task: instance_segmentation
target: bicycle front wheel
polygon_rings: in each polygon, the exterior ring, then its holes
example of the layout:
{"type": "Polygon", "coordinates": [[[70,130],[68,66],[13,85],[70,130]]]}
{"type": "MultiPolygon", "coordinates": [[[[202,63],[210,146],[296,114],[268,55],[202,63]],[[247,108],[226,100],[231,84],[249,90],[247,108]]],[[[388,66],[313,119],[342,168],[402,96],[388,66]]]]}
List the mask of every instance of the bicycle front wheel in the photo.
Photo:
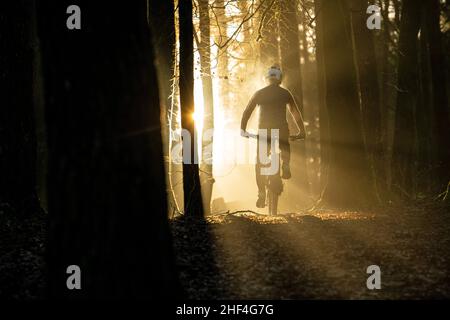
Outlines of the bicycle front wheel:
{"type": "Polygon", "coordinates": [[[279,194],[274,192],[269,189],[268,192],[268,203],[269,215],[277,215],[278,206],[278,202],[279,194]]]}

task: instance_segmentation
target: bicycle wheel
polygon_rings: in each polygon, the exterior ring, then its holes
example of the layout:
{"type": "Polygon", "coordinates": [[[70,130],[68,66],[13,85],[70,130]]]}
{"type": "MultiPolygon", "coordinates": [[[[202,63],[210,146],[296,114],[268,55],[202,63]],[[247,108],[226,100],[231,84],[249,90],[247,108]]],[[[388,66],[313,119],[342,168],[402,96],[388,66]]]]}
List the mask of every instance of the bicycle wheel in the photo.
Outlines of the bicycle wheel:
{"type": "Polygon", "coordinates": [[[281,178],[278,173],[277,175],[270,176],[268,180],[267,191],[267,196],[269,204],[269,214],[271,215],[275,215],[277,214],[278,204],[278,200],[283,190],[283,184],[281,178]]]}
{"type": "Polygon", "coordinates": [[[278,203],[279,194],[274,192],[269,189],[268,192],[269,211],[269,215],[277,215],[278,203]]]}

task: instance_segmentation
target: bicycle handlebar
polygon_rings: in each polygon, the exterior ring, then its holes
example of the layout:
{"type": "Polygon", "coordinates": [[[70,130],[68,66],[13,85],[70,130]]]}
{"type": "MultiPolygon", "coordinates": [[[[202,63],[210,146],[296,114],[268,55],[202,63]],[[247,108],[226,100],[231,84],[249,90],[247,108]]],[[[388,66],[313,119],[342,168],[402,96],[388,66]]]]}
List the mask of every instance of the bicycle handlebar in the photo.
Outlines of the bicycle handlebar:
{"type": "Polygon", "coordinates": [[[302,137],[298,136],[289,136],[289,139],[293,141],[298,140],[305,140],[305,138],[303,135],[302,137]]]}
{"type": "MultiPolygon", "coordinates": [[[[296,135],[290,135],[289,138],[289,140],[293,141],[298,140],[305,140],[305,137],[303,137],[296,135]]],[[[246,137],[258,139],[259,138],[259,134],[248,133],[247,131],[246,136],[246,137]]]]}

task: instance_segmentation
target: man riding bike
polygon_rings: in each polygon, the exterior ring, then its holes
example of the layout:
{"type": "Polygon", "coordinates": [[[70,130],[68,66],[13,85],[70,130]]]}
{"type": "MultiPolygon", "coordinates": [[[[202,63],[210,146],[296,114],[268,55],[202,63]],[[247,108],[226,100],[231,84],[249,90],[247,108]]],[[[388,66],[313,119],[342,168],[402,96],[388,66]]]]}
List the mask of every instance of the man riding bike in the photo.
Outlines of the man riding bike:
{"type": "Polygon", "coordinates": [[[279,129],[279,148],[281,153],[282,167],[282,179],[288,179],[291,177],[290,166],[290,154],[289,133],[288,124],[286,116],[287,106],[293,117],[299,130],[298,138],[305,138],[305,130],[302,116],[292,95],[289,91],[280,86],[282,79],[282,73],[279,67],[275,65],[269,68],[266,78],[268,85],[256,92],[250,100],[243,114],[241,122],[241,135],[248,138],[250,134],[246,132],[247,124],[252,113],[258,104],[260,109],[258,130],[266,129],[268,133],[268,138],[264,139],[258,138],[257,147],[257,159],[255,169],[256,177],[256,181],[258,188],[258,198],[256,204],[257,208],[264,208],[266,195],[265,184],[265,180],[261,173],[261,169],[263,165],[259,156],[260,144],[263,143],[270,146],[270,129],[279,129]]]}

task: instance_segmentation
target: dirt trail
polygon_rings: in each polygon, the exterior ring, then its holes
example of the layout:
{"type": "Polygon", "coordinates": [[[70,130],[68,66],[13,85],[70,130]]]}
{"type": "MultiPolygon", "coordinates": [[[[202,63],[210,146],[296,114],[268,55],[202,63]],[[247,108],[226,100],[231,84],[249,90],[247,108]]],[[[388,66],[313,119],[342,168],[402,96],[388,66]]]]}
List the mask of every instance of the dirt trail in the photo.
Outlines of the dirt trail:
{"type": "Polygon", "coordinates": [[[250,213],[230,214],[211,216],[204,221],[180,218],[172,222],[177,262],[181,275],[181,280],[189,297],[195,299],[387,299],[450,298],[450,219],[448,209],[422,208],[385,209],[377,212],[317,212],[310,214],[294,214],[272,217],[250,213]],[[367,275],[366,270],[369,265],[378,265],[381,269],[382,290],[368,290],[366,286],[367,275]]]}

